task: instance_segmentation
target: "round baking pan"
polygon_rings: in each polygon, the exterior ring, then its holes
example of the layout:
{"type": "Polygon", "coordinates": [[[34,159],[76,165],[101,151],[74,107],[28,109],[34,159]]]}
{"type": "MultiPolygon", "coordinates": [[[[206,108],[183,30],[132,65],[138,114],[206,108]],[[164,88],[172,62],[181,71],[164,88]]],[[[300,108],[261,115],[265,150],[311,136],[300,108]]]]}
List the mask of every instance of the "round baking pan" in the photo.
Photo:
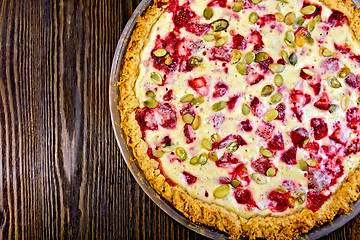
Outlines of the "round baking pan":
{"type": "MultiPolygon", "coordinates": [[[[127,145],[123,131],[120,126],[121,118],[117,107],[119,99],[118,81],[121,71],[122,62],[130,37],[135,26],[138,18],[152,2],[151,0],[143,0],[136,9],[123,30],[117,46],[113,60],[110,79],[109,94],[110,108],[112,120],[112,123],[117,141],[124,159],[130,171],[137,182],[154,203],[175,220],[184,226],[202,235],[212,239],[229,239],[226,235],[212,228],[196,224],[186,218],[169,203],[160,196],[150,185],[135,161],[131,151],[127,145]]],[[[306,239],[315,240],[324,236],[339,228],[356,216],[360,211],[360,199],[354,203],[353,210],[347,214],[338,215],[333,221],[314,229],[308,233],[301,235],[298,239],[306,239]]],[[[358,5],[358,0],[353,1],[358,5]]]]}

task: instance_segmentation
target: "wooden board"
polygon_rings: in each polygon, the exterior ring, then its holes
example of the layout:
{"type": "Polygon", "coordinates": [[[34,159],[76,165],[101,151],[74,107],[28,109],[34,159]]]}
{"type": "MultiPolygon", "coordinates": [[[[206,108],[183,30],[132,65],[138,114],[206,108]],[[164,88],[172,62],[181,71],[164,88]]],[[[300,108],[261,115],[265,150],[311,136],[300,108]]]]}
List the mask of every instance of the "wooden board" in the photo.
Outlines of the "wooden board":
{"type": "MultiPolygon", "coordinates": [[[[147,197],[132,177],[123,160],[115,140],[111,124],[108,102],[108,83],[113,55],[123,27],[138,3],[138,0],[45,1],[25,0],[14,1],[4,0],[1,3],[0,29],[0,239],[182,239],[205,239],[180,225],[165,214],[147,197]]],[[[359,239],[360,230],[360,216],[324,239],[359,239]]]]}

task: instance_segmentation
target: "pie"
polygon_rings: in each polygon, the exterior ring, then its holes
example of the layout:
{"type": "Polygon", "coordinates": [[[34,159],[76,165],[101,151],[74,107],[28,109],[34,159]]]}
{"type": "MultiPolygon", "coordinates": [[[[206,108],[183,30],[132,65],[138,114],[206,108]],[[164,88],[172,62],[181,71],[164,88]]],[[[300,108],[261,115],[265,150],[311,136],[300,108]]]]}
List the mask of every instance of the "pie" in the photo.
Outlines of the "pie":
{"type": "Polygon", "coordinates": [[[360,44],[356,36],[360,36],[360,11],[348,0],[234,0],[172,0],[168,1],[155,1],[140,18],[129,42],[119,83],[120,93],[119,108],[122,120],[122,127],[138,164],[153,187],[159,194],[192,221],[215,228],[235,238],[241,237],[275,239],[291,239],[333,219],[336,214],[348,212],[360,193],[359,153],[360,149],[360,44]]]}

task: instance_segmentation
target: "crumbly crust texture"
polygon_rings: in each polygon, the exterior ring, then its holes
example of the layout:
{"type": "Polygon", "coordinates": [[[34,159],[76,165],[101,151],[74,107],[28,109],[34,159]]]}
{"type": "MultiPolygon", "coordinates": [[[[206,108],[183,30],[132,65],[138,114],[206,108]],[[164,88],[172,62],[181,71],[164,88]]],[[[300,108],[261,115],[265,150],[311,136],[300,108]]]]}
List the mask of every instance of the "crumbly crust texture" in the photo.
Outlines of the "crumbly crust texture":
{"type": "MultiPolygon", "coordinates": [[[[294,214],[282,216],[253,217],[249,219],[243,218],[215,204],[209,204],[191,197],[188,193],[178,186],[173,187],[168,184],[158,168],[158,162],[148,157],[147,152],[148,145],[141,137],[141,130],[135,118],[135,114],[139,103],[135,96],[134,87],[139,73],[140,55],[153,25],[159,18],[166,6],[166,1],[159,1],[155,0],[154,4],[150,6],[138,20],[137,25],[131,37],[125,57],[122,70],[119,81],[120,98],[118,108],[120,112],[122,121],[121,125],[127,138],[127,143],[132,149],[139,166],[144,173],[148,181],[161,196],[172,204],[177,209],[194,222],[216,228],[228,234],[233,238],[248,237],[251,239],[259,238],[274,239],[290,239],[298,237],[301,233],[306,233],[314,227],[330,221],[338,214],[346,213],[352,210],[351,204],[358,199],[360,192],[360,168],[350,173],[336,193],[327,200],[318,211],[314,212],[306,208],[294,214]]],[[[357,9],[350,0],[322,0],[329,8],[343,12],[350,21],[350,26],[357,37],[360,36],[360,9],[357,9]]]]}

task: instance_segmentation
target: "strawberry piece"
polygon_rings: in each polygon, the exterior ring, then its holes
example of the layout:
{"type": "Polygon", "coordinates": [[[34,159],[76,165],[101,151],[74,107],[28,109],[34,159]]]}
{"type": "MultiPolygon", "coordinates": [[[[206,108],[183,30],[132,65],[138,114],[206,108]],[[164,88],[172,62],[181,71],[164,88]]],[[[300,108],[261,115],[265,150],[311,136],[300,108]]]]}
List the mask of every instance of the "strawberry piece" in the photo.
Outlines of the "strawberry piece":
{"type": "Polygon", "coordinates": [[[264,24],[269,24],[271,29],[275,28],[276,19],[274,14],[266,14],[266,15],[259,17],[258,22],[257,20],[257,25],[261,28],[262,28],[266,25],[264,24]]]}
{"type": "Polygon", "coordinates": [[[253,208],[258,208],[258,207],[254,199],[253,198],[252,193],[247,189],[243,189],[238,187],[234,190],[234,194],[235,200],[236,200],[238,204],[242,204],[246,205],[249,210],[250,210],[253,208]]]}
{"type": "Polygon", "coordinates": [[[225,120],[225,116],[224,116],[220,114],[215,114],[211,116],[210,121],[213,125],[215,129],[219,129],[219,127],[225,120]]]}
{"type": "Polygon", "coordinates": [[[284,148],[284,144],[283,137],[281,133],[280,133],[276,135],[268,142],[268,145],[267,145],[270,150],[283,150],[284,148]]]}
{"type": "Polygon", "coordinates": [[[329,136],[329,138],[337,143],[344,145],[345,145],[348,138],[348,135],[345,134],[340,127],[339,127],[335,129],[333,133],[329,136]]]}
{"type": "Polygon", "coordinates": [[[171,89],[165,93],[163,97],[164,102],[165,101],[169,101],[173,99],[173,90],[171,89]]]}
{"type": "MultiPolygon", "coordinates": [[[[173,63],[169,65],[165,64],[166,58],[161,58],[157,57],[154,55],[152,55],[153,61],[153,65],[157,70],[165,72],[167,74],[172,73],[177,70],[178,66],[178,61],[179,61],[177,57],[172,57],[173,63]]],[[[165,77],[163,83],[162,85],[166,84],[165,83],[165,77]]]]}
{"type": "Polygon", "coordinates": [[[302,122],[303,111],[297,107],[292,107],[291,109],[295,115],[295,116],[299,122],[302,122]]]}
{"type": "Polygon", "coordinates": [[[333,11],[329,18],[328,19],[328,23],[331,27],[335,27],[342,26],[344,24],[348,24],[349,22],[347,17],[342,13],[338,11],[333,11]]]}
{"type": "Polygon", "coordinates": [[[320,208],[324,203],[330,196],[326,196],[318,192],[311,192],[311,191],[307,193],[307,198],[306,207],[312,211],[315,212],[319,210],[320,208]]]}
{"type": "Polygon", "coordinates": [[[321,118],[312,118],[310,124],[313,129],[314,136],[315,140],[319,140],[325,137],[328,133],[328,129],[327,125],[323,119],[321,118]]]}
{"type": "Polygon", "coordinates": [[[239,95],[235,95],[231,97],[230,97],[228,101],[227,102],[227,106],[229,110],[235,109],[234,108],[240,96],[239,95]]]}
{"type": "Polygon", "coordinates": [[[235,34],[237,35],[234,35],[232,39],[233,41],[233,48],[236,49],[244,50],[246,48],[247,42],[245,38],[241,35],[239,34],[235,34]]]}
{"type": "Polygon", "coordinates": [[[230,167],[234,166],[234,165],[239,163],[238,159],[231,153],[224,153],[224,154],[219,160],[215,162],[217,167],[221,167],[223,168],[230,167]]]}
{"type": "Polygon", "coordinates": [[[219,179],[219,183],[222,184],[231,184],[231,179],[228,177],[220,177],[219,179]]]}
{"type": "Polygon", "coordinates": [[[200,37],[201,36],[208,32],[210,29],[210,25],[208,24],[202,24],[191,22],[185,25],[185,29],[189,32],[194,34],[200,37]]]}
{"type": "Polygon", "coordinates": [[[240,122],[240,127],[243,131],[250,132],[251,132],[253,128],[252,127],[249,119],[247,119],[245,120],[240,122]]]}
{"type": "Polygon", "coordinates": [[[224,7],[222,8],[226,7],[227,1],[228,0],[214,0],[210,1],[207,5],[208,7],[217,6],[224,7]]]}
{"type": "Polygon", "coordinates": [[[273,190],[268,195],[268,201],[269,199],[268,208],[273,212],[282,212],[286,210],[289,206],[289,197],[290,197],[289,193],[281,193],[277,191],[273,190]]]}
{"type": "Polygon", "coordinates": [[[309,152],[314,154],[318,154],[319,148],[319,144],[316,142],[310,142],[303,148],[305,149],[309,151],[309,152]]]}
{"type": "Polygon", "coordinates": [[[252,44],[254,44],[254,51],[257,52],[264,48],[264,43],[262,39],[262,37],[260,33],[261,32],[256,31],[252,31],[248,38],[248,42],[252,44]]]}
{"type": "Polygon", "coordinates": [[[250,183],[250,179],[249,175],[245,166],[245,164],[241,163],[233,170],[233,172],[231,174],[232,178],[230,179],[234,180],[238,180],[240,182],[240,186],[245,187],[249,185],[250,183]]]}
{"type": "Polygon", "coordinates": [[[250,105],[250,107],[252,114],[258,117],[262,117],[265,113],[265,108],[262,102],[256,97],[255,97],[251,100],[250,105]]]}
{"type": "Polygon", "coordinates": [[[351,48],[346,44],[342,45],[339,45],[335,43],[334,44],[335,49],[341,53],[342,54],[346,54],[350,52],[351,50],[351,48]]]}
{"type": "Polygon", "coordinates": [[[251,166],[254,170],[255,171],[262,174],[266,176],[266,173],[269,168],[275,168],[276,170],[276,175],[278,170],[270,160],[269,158],[262,157],[256,160],[251,163],[251,166]]]}
{"type": "Polygon", "coordinates": [[[350,59],[358,63],[359,65],[360,63],[360,55],[351,54],[350,59]]]}
{"type": "Polygon", "coordinates": [[[192,185],[193,184],[197,181],[197,177],[193,175],[186,171],[183,171],[182,173],[184,176],[188,185],[192,185]]]}
{"type": "Polygon", "coordinates": [[[195,134],[191,125],[192,124],[185,124],[184,129],[184,134],[186,139],[186,143],[190,144],[190,143],[194,142],[195,138],[196,140],[195,134]]]}
{"type": "Polygon", "coordinates": [[[168,146],[171,146],[172,145],[172,141],[170,137],[169,136],[165,136],[161,141],[161,144],[168,146]]]}
{"type": "MultiPolygon", "coordinates": [[[[328,159],[323,163],[324,165],[325,170],[330,173],[333,177],[337,178],[341,177],[344,173],[344,168],[342,164],[342,161],[338,158],[329,157],[329,159],[328,159]]],[[[336,179],[333,179],[332,181],[332,185],[336,184],[336,179]]]]}
{"type": "Polygon", "coordinates": [[[290,101],[298,106],[300,106],[302,107],[308,104],[311,100],[311,96],[309,94],[305,94],[300,90],[292,89],[290,92],[290,101]]]}
{"type": "Polygon", "coordinates": [[[295,165],[296,163],[296,156],[297,148],[295,147],[291,147],[281,156],[281,160],[288,165],[295,165]]]}
{"type": "Polygon", "coordinates": [[[321,61],[320,66],[321,70],[321,74],[327,74],[337,72],[339,69],[339,59],[334,57],[330,58],[325,58],[322,60],[321,61]]]}
{"type": "Polygon", "coordinates": [[[308,171],[308,187],[311,192],[320,192],[325,189],[327,189],[331,186],[332,180],[332,178],[328,173],[323,170],[317,169],[312,169],[308,171]]]}
{"type": "MultiPolygon", "coordinates": [[[[155,113],[153,109],[150,109],[146,107],[144,107],[141,111],[137,112],[136,113],[136,119],[141,128],[143,132],[146,130],[157,130],[158,128],[158,124],[156,120],[155,113]]],[[[144,135],[143,137],[145,137],[144,135]]]]}
{"type": "Polygon", "coordinates": [[[274,61],[272,57],[268,57],[267,59],[263,61],[258,63],[261,69],[266,70],[264,71],[269,71],[269,68],[270,64],[274,63],[274,61]]]}
{"type": "Polygon", "coordinates": [[[279,104],[278,104],[275,109],[276,110],[278,111],[278,115],[276,119],[277,120],[284,120],[285,118],[285,114],[286,106],[283,102],[279,104]]]}
{"type": "Polygon", "coordinates": [[[257,72],[255,72],[251,67],[251,71],[249,71],[249,66],[248,68],[248,72],[249,72],[247,76],[245,78],[247,82],[250,86],[254,85],[260,82],[264,79],[264,76],[261,74],[257,72]]]}
{"type": "Polygon", "coordinates": [[[297,189],[296,185],[292,180],[286,179],[282,182],[281,186],[288,192],[295,192],[297,189]]]}
{"type": "Polygon", "coordinates": [[[228,87],[225,83],[221,82],[218,82],[214,87],[213,97],[216,98],[224,96],[227,92],[228,91],[228,87]]]}
{"type": "Polygon", "coordinates": [[[356,75],[352,73],[350,73],[345,79],[345,83],[351,87],[354,88],[358,88],[360,85],[360,75],[356,75]]]}
{"type": "Polygon", "coordinates": [[[200,95],[202,96],[206,96],[208,94],[209,90],[208,88],[206,79],[203,77],[199,77],[197,78],[188,80],[188,83],[190,87],[200,95]]]}
{"type": "Polygon", "coordinates": [[[192,11],[186,8],[181,8],[173,18],[173,21],[175,26],[180,28],[186,25],[190,20],[196,16],[196,14],[192,11]]]}
{"type": "Polygon", "coordinates": [[[346,116],[347,126],[352,129],[357,129],[360,121],[360,116],[359,109],[356,107],[352,107],[346,111],[346,116]]]}
{"type": "Polygon", "coordinates": [[[294,146],[301,147],[306,139],[309,135],[308,131],[304,128],[298,128],[296,129],[295,129],[290,132],[290,136],[292,140],[294,146]]]}
{"type": "Polygon", "coordinates": [[[328,109],[331,104],[329,101],[328,95],[324,92],[323,92],[320,97],[319,100],[317,100],[314,104],[315,107],[320,109],[323,110],[328,110],[328,109]]]}
{"type": "Polygon", "coordinates": [[[304,2],[302,8],[308,6],[308,5],[312,5],[316,7],[316,10],[314,11],[315,12],[309,15],[303,15],[304,18],[307,19],[313,18],[318,15],[321,15],[322,7],[318,5],[305,1],[304,2]]]}
{"type": "Polygon", "coordinates": [[[217,60],[226,62],[230,62],[231,55],[231,51],[225,46],[220,46],[222,47],[214,47],[210,49],[209,56],[209,60],[217,60]]]}
{"type": "Polygon", "coordinates": [[[340,148],[339,148],[334,145],[322,145],[321,147],[328,158],[334,158],[339,152],[340,148]]]}
{"type": "Polygon", "coordinates": [[[187,103],[180,111],[181,116],[184,116],[185,114],[189,114],[195,117],[196,115],[196,114],[193,108],[193,105],[189,103],[187,103]]]}
{"type": "Polygon", "coordinates": [[[259,125],[255,133],[259,136],[266,140],[268,140],[272,135],[272,133],[274,129],[275,128],[273,124],[263,121],[259,124],[259,125]]]}
{"type": "MultiPolygon", "coordinates": [[[[311,76],[305,73],[305,72],[301,70],[299,75],[302,79],[306,80],[310,80],[313,79],[313,76],[311,76]]],[[[307,66],[302,68],[307,69],[311,70],[310,67],[307,66]]]]}
{"type": "Polygon", "coordinates": [[[226,136],[225,138],[218,142],[213,143],[213,149],[220,149],[224,148],[230,144],[231,142],[236,141],[238,142],[239,146],[242,146],[247,145],[246,141],[239,135],[231,135],[233,134],[226,136]]]}
{"type": "Polygon", "coordinates": [[[163,104],[159,104],[155,109],[158,115],[159,123],[162,127],[169,129],[172,129],[176,127],[177,117],[176,112],[169,103],[165,103],[163,104]]]}
{"type": "Polygon", "coordinates": [[[355,138],[357,139],[354,139],[346,146],[345,153],[346,156],[352,154],[354,154],[360,152],[360,140],[359,138],[355,138]]]}

